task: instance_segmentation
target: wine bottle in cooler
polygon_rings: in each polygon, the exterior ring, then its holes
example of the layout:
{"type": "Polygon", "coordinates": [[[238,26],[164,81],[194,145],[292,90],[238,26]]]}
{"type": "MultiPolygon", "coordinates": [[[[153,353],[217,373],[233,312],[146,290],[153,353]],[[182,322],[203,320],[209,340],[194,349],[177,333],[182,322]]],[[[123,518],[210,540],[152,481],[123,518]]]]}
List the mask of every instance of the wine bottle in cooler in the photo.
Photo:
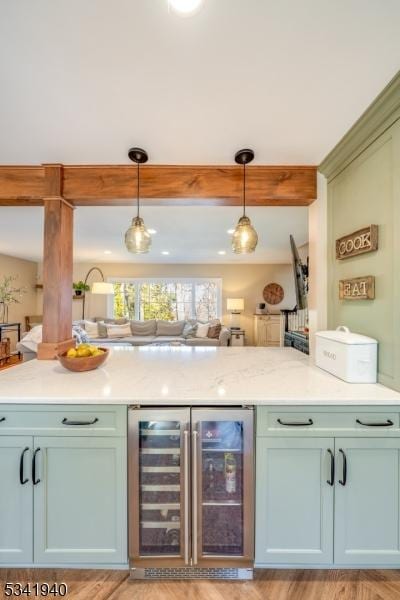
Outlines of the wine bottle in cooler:
{"type": "Polygon", "coordinates": [[[235,456],[231,453],[225,453],[224,457],[225,465],[225,489],[228,494],[232,494],[236,493],[236,478],[237,468],[235,456]]]}

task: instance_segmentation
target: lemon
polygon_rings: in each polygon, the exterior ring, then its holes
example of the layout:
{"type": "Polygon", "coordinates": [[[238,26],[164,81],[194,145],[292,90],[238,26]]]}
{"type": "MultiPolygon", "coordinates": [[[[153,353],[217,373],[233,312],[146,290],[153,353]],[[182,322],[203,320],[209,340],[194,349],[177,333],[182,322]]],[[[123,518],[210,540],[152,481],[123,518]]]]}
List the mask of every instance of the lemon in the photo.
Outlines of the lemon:
{"type": "Polygon", "coordinates": [[[91,356],[91,352],[89,348],[79,346],[76,351],[76,356],[80,358],[85,357],[89,357],[91,356]]]}
{"type": "Polygon", "coordinates": [[[104,351],[100,349],[95,349],[97,350],[92,353],[92,355],[93,357],[102,355],[104,352],[104,351]]]}
{"type": "Polygon", "coordinates": [[[67,357],[70,358],[75,358],[77,354],[77,352],[75,348],[70,348],[67,353],[67,357]]]}

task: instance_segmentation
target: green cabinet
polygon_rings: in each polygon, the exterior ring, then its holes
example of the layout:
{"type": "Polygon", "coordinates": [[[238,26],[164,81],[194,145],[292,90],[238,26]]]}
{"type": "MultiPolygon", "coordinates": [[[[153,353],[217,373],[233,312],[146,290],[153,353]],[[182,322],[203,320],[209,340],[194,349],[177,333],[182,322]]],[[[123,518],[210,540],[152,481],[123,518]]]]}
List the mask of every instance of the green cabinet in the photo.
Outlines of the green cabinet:
{"type": "Polygon", "coordinates": [[[353,439],[339,438],[335,440],[336,450],[338,477],[345,485],[337,481],[335,491],[335,562],[344,565],[384,565],[395,564],[400,566],[400,528],[399,497],[400,475],[400,439],[353,439]],[[343,477],[344,460],[347,464],[347,476],[343,477]]]}
{"type": "Polygon", "coordinates": [[[37,476],[40,481],[34,488],[34,553],[35,561],[41,564],[52,563],[122,563],[126,561],[126,440],[119,438],[42,437],[35,439],[35,448],[40,448],[37,457],[37,476]]]}
{"type": "Polygon", "coordinates": [[[309,439],[297,438],[260,438],[257,443],[256,532],[256,565],[285,564],[304,565],[333,563],[333,485],[329,484],[332,455],[334,451],[334,438],[309,439]]]}
{"type": "Polygon", "coordinates": [[[32,445],[32,438],[21,436],[0,437],[0,480],[1,484],[0,501],[0,565],[15,563],[31,563],[33,559],[33,490],[30,478],[30,465],[32,445]]]}
{"type": "Polygon", "coordinates": [[[400,567],[400,449],[399,416],[395,407],[286,407],[273,406],[257,408],[256,519],[256,537],[255,562],[257,567],[276,565],[292,567],[300,566],[361,567],[400,567]]]}
{"type": "Polygon", "coordinates": [[[55,407],[30,406],[26,412],[9,407],[3,408],[0,430],[0,565],[18,566],[63,565],[125,565],[127,561],[127,468],[126,407],[81,407],[77,408],[55,407]],[[27,430],[31,435],[11,435],[27,430]]]}

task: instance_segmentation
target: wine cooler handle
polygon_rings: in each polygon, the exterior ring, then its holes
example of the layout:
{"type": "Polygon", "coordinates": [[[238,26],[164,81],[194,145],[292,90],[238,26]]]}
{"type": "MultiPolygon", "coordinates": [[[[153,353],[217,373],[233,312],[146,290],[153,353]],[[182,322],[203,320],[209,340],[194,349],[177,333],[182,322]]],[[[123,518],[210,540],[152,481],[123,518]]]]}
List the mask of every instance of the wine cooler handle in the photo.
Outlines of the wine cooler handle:
{"type": "Polygon", "coordinates": [[[193,565],[197,565],[198,558],[197,554],[198,534],[197,528],[198,520],[198,500],[197,495],[198,491],[197,488],[198,484],[197,475],[197,444],[198,432],[194,430],[192,433],[192,495],[193,493],[192,518],[193,528],[192,553],[193,565]]]}
{"type": "Polygon", "coordinates": [[[189,468],[190,458],[188,453],[189,447],[189,431],[185,430],[183,433],[184,437],[184,520],[185,518],[184,527],[184,556],[185,564],[188,565],[189,563],[189,468]]]}

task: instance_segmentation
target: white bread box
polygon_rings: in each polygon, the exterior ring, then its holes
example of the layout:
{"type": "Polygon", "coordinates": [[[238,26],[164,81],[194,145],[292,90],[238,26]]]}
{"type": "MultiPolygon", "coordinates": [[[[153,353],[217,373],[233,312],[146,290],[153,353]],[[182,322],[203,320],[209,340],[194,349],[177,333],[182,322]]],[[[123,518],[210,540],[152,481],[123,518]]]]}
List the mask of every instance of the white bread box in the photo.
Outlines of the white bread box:
{"type": "Polygon", "coordinates": [[[377,341],[369,337],[351,332],[347,327],[341,326],[335,330],[329,331],[321,331],[316,333],[316,365],[349,383],[376,383],[377,379],[377,341]]]}

